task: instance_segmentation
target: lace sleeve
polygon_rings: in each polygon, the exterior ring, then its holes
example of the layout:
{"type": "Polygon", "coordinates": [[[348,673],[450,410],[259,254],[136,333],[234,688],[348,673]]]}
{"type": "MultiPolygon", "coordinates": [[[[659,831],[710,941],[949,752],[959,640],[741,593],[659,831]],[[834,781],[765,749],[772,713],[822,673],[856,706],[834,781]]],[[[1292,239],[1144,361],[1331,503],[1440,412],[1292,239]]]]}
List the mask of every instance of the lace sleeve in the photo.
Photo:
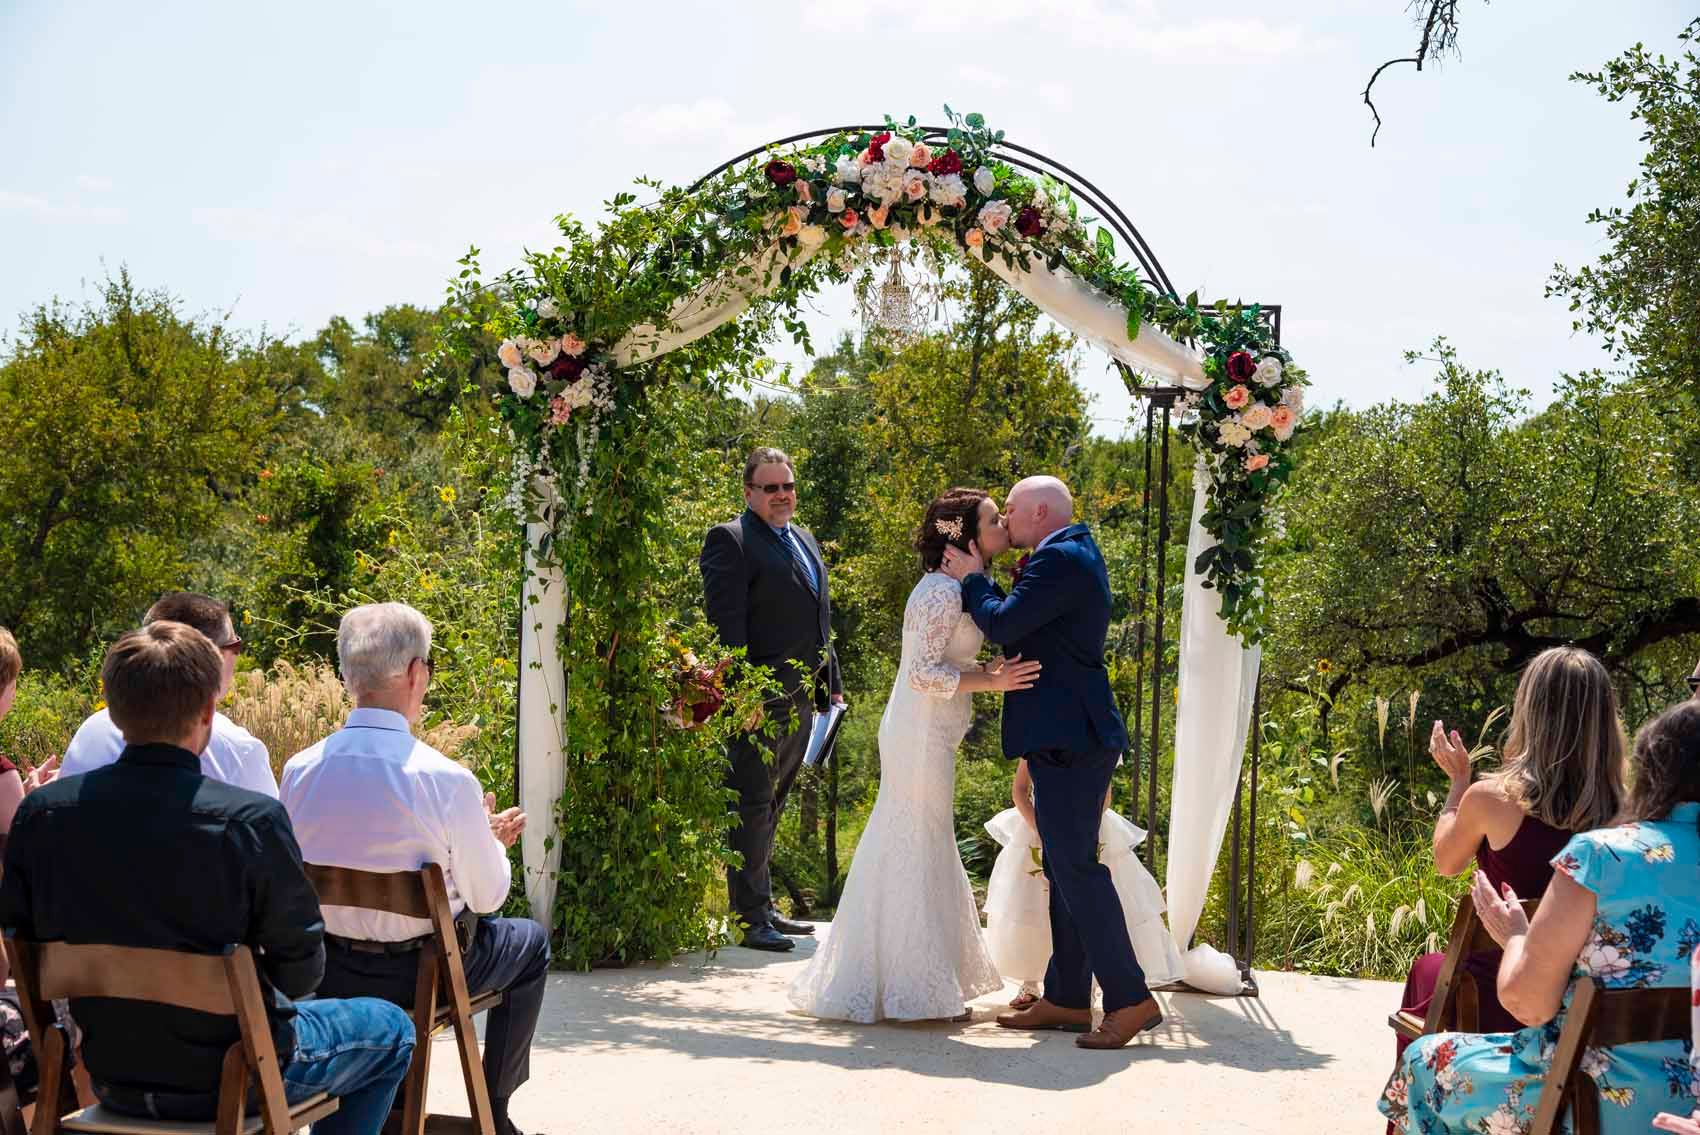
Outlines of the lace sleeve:
{"type": "Polygon", "coordinates": [[[919,631],[915,657],[910,667],[909,682],[912,689],[921,693],[942,698],[952,697],[957,692],[961,675],[958,668],[945,659],[945,652],[963,614],[960,586],[936,584],[930,590],[916,597],[905,614],[905,631],[919,631]]]}

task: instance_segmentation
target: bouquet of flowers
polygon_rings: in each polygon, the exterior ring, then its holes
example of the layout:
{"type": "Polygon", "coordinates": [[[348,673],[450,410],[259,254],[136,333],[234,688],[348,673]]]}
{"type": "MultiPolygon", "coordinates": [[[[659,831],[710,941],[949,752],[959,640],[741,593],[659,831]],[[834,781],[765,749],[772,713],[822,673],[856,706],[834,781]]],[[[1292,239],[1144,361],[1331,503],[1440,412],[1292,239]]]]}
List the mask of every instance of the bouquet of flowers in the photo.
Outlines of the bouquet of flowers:
{"type": "Polygon", "coordinates": [[[728,656],[713,666],[703,665],[691,650],[682,650],[674,675],[677,691],[672,705],[665,715],[668,721],[676,727],[687,730],[697,729],[707,723],[725,702],[724,678],[734,660],[728,656]]]}

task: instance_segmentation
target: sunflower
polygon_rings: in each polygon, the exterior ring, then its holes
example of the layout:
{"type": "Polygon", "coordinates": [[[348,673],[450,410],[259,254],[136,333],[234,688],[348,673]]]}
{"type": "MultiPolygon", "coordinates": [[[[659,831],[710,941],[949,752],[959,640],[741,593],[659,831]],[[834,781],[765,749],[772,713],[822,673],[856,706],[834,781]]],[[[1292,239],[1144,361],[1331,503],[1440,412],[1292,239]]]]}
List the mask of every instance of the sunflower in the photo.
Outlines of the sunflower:
{"type": "Polygon", "coordinates": [[[1316,661],[1316,669],[1318,673],[1325,674],[1332,673],[1334,668],[1331,661],[1325,657],[1316,661]]]}

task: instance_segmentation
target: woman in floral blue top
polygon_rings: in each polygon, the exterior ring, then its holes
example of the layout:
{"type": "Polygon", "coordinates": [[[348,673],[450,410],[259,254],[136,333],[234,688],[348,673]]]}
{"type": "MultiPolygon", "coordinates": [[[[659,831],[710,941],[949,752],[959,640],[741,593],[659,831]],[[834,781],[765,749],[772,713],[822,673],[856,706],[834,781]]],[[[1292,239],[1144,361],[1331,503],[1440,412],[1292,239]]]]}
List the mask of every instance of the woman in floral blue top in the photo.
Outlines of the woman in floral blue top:
{"type": "MultiPolygon", "coordinates": [[[[1505,949],[1497,986],[1502,1004],[1528,1027],[1513,1033],[1481,1034],[1441,1033],[1413,1042],[1383,1094],[1380,1107],[1399,1130],[1425,1135],[1464,1132],[1486,1135],[1525,1135],[1530,1128],[1561,1029],[1573,979],[1589,975],[1607,989],[1688,986],[1690,954],[1700,942],[1700,702],[1690,701],[1668,710],[1642,730],[1635,743],[1634,780],[1620,825],[1577,835],[1553,861],[1555,873],[1531,925],[1510,888],[1499,895],[1478,871],[1473,897],[1484,924],[1505,949]]],[[[1697,1095],[1688,1042],[1661,1042],[1587,1051],[1581,1064],[1600,1089],[1603,1132],[1643,1135],[1658,1113],[1690,1109],[1697,1095]]]]}

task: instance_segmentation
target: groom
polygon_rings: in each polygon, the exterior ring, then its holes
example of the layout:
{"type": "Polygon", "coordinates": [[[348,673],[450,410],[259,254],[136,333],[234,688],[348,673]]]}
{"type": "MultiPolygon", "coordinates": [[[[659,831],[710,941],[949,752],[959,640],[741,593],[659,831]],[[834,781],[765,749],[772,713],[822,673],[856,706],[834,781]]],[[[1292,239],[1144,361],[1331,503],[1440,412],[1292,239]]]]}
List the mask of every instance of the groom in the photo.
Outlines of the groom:
{"type": "Polygon", "coordinates": [[[964,607],[989,640],[1044,667],[1032,689],[1006,694],[1002,728],[1005,757],[1026,758],[1033,781],[1036,817],[1050,893],[1052,951],[1042,998],[1029,1008],[997,1018],[1003,1028],[1086,1031],[1075,1043],[1088,1049],[1116,1049],[1161,1023],[1163,1017],[1136,958],[1109,870],[1098,861],[1097,846],[1104,800],[1127,738],[1102,661],[1112,604],[1105,563],[1086,525],[1072,523],[1073,503],[1069,489],[1055,477],[1031,477],[1016,484],[1008,498],[1003,522],[1014,546],[1033,549],[1007,597],[986,576],[977,543],[967,553],[947,544],[943,570],[963,583],[964,607]],[[1105,1015],[1097,1030],[1091,1031],[1091,981],[1095,974],[1103,990],[1105,1015]]]}

